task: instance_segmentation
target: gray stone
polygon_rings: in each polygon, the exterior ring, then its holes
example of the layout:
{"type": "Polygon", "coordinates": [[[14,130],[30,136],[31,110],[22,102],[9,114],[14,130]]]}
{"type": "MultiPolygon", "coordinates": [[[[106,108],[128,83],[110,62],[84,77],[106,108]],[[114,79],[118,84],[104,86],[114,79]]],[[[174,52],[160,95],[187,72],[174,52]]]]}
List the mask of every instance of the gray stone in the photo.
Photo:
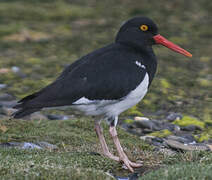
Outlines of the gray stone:
{"type": "Polygon", "coordinates": [[[40,142],[35,143],[44,149],[47,149],[52,150],[57,149],[59,148],[55,145],[51,144],[47,142],[42,141],[40,142]]]}
{"type": "Polygon", "coordinates": [[[7,93],[2,93],[4,94],[0,94],[0,101],[10,101],[15,99],[13,96],[7,93]]]}
{"type": "Polygon", "coordinates": [[[168,140],[172,140],[177,141],[184,144],[191,144],[196,143],[195,139],[193,137],[192,139],[190,138],[183,137],[171,135],[167,137],[168,140]]]}
{"type": "Polygon", "coordinates": [[[9,143],[4,143],[0,144],[0,147],[3,148],[12,148],[27,149],[42,149],[41,147],[33,143],[27,142],[7,142],[9,143]]]}
{"type": "Polygon", "coordinates": [[[211,149],[206,145],[201,143],[192,144],[191,146],[191,144],[187,145],[174,140],[165,140],[166,144],[170,147],[177,150],[190,151],[207,151],[211,149]]]}
{"type": "Polygon", "coordinates": [[[3,89],[7,87],[7,85],[5,84],[0,84],[0,89],[3,89]]]}
{"type": "Polygon", "coordinates": [[[179,129],[181,128],[177,125],[166,122],[162,122],[158,120],[137,120],[136,122],[135,120],[135,125],[140,128],[144,129],[144,133],[150,133],[150,131],[158,131],[166,129],[168,129],[168,130],[173,132],[181,130],[179,129]]]}
{"type": "Polygon", "coordinates": [[[20,68],[16,66],[12,66],[11,68],[12,72],[16,73],[20,72],[20,68]]]}
{"type": "Polygon", "coordinates": [[[189,131],[202,130],[199,126],[192,125],[188,125],[188,126],[181,127],[181,130],[185,131],[189,131]]]}
{"type": "Polygon", "coordinates": [[[2,143],[0,144],[0,148],[11,148],[26,149],[44,149],[53,150],[58,148],[57,146],[44,141],[42,142],[33,143],[29,142],[12,142],[2,143]]]}
{"type": "Polygon", "coordinates": [[[170,114],[165,118],[171,122],[175,121],[176,120],[182,119],[183,116],[181,114],[177,113],[172,113],[170,114]]]}
{"type": "Polygon", "coordinates": [[[145,129],[146,128],[152,130],[158,130],[156,131],[161,130],[160,127],[159,127],[155,124],[156,123],[151,120],[136,120],[135,123],[137,127],[145,129]]]}
{"type": "Polygon", "coordinates": [[[17,101],[15,100],[11,100],[13,101],[0,101],[0,106],[2,106],[10,108],[15,107],[13,106],[17,105],[17,101]]]}

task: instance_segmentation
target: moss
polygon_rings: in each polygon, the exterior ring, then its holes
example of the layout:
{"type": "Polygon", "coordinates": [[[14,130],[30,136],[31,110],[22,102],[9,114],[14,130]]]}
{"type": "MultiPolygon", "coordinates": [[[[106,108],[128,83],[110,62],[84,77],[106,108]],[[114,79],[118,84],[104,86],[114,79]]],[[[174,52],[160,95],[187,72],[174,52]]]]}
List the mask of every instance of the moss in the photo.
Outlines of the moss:
{"type": "Polygon", "coordinates": [[[135,121],[131,119],[126,119],[125,118],[124,123],[129,124],[131,124],[135,121]]]}
{"type": "Polygon", "coordinates": [[[199,135],[195,135],[195,139],[199,142],[206,141],[210,139],[212,139],[212,128],[207,128],[209,129],[205,129],[204,132],[203,132],[199,135]]]}
{"type": "Polygon", "coordinates": [[[162,92],[165,94],[169,91],[168,90],[171,86],[171,85],[166,79],[162,78],[160,80],[160,84],[162,92]]]}
{"type": "Polygon", "coordinates": [[[212,84],[211,80],[206,79],[202,78],[198,78],[197,81],[200,85],[200,86],[205,87],[211,87],[212,85],[212,84]]]}
{"type": "Polygon", "coordinates": [[[163,138],[168,136],[172,134],[172,132],[166,129],[160,131],[158,131],[148,134],[149,136],[153,136],[163,138]]]}
{"type": "Polygon", "coordinates": [[[184,116],[183,118],[179,120],[175,120],[173,123],[177,125],[182,126],[195,125],[200,127],[203,128],[205,127],[205,123],[201,121],[200,121],[197,119],[193,117],[189,116],[184,116]]]}
{"type": "Polygon", "coordinates": [[[144,116],[140,111],[138,107],[138,105],[137,105],[135,106],[134,106],[123,113],[123,115],[130,116],[144,116]]]}

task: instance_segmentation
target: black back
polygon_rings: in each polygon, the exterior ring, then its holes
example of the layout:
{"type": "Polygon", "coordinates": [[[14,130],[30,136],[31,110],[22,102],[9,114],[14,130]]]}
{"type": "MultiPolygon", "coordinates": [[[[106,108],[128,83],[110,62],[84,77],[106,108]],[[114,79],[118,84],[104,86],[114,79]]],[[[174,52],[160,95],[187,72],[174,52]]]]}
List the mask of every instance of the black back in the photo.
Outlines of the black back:
{"type": "Polygon", "coordinates": [[[152,49],[153,42],[152,37],[157,31],[156,25],[152,21],[147,18],[137,18],[130,20],[123,25],[117,35],[115,43],[112,44],[97,50],[81,58],[66,68],[58,78],[51,84],[39,91],[22,99],[16,107],[20,110],[14,114],[16,118],[18,118],[31,113],[45,107],[49,107],[69,105],[82,97],[92,100],[115,100],[123,98],[138,86],[143,80],[146,73],[149,75],[149,85],[150,85],[155,74],[157,65],[155,56],[152,49]],[[148,24],[152,30],[148,32],[141,32],[138,27],[144,23],[148,24]],[[143,65],[147,68],[142,68],[135,64],[136,60],[143,65]]]}

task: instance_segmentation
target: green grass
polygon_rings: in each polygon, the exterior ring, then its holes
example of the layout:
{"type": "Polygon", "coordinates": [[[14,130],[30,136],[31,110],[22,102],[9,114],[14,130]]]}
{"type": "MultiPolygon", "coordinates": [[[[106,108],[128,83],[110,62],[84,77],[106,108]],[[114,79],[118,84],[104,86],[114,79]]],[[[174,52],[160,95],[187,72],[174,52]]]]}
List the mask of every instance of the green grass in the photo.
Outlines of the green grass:
{"type": "Polygon", "coordinates": [[[211,152],[188,152],[186,153],[180,153],[175,155],[171,157],[164,157],[163,162],[160,169],[155,170],[151,170],[139,179],[150,180],[170,180],[174,179],[187,180],[197,180],[199,179],[204,180],[208,180],[212,178],[211,169],[212,171],[212,156],[211,152]]]}
{"type": "Polygon", "coordinates": [[[207,180],[212,179],[212,175],[211,173],[212,169],[212,165],[210,164],[206,165],[197,163],[186,163],[182,164],[177,164],[165,167],[155,171],[143,176],[139,179],[146,180],[170,180],[174,179],[187,180],[199,180],[199,179],[203,180],[207,180]]]}
{"type": "MultiPolygon", "coordinates": [[[[63,178],[68,179],[73,178],[78,179],[82,178],[89,179],[104,179],[108,176],[104,173],[108,172],[116,174],[128,174],[129,172],[121,169],[121,164],[99,155],[102,151],[94,130],[94,121],[90,118],[82,118],[78,119],[72,119],[61,121],[49,121],[43,120],[39,121],[33,120],[34,121],[14,120],[0,120],[0,126],[6,127],[6,131],[0,131],[0,143],[9,142],[35,142],[45,141],[58,146],[58,149],[52,150],[31,150],[9,149],[0,148],[0,174],[1,178],[9,179],[17,177],[27,178],[50,179],[53,177],[60,179],[61,176],[66,176],[63,178]]],[[[154,167],[154,162],[159,163],[161,156],[154,155],[152,148],[137,137],[129,134],[122,129],[118,129],[120,140],[126,152],[132,160],[145,160],[145,166],[150,166],[154,167]]],[[[116,154],[116,152],[109,134],[107,125],[103,123],[103,126],[105,130],[106,139],[113,153],[116,154]]]]}

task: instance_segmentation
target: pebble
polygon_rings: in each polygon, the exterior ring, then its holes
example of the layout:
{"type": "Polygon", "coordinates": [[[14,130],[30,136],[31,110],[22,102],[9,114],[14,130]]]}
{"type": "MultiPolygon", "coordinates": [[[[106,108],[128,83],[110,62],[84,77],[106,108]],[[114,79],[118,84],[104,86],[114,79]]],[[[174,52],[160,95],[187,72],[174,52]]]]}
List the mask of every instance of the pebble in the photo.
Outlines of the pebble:
{"type": "Polygon", "coordinates": [[[193,137],[191,138],[182,137],[178,136],[171,135],[167,137],[168,140],[172,140],[177,141],[184,144],[191,144],[196,143],[195,139],[193,137]]]}
{"type": "Polygon", "coordinates": [[[13,101],[0,101],[0,106],[2,107],[3,106],[9,108],[10,108],[14,107],[17,103],[17,101],[15,100],[11,100],[13,101]]]}
{"type": "Polygon", "coordinates": [[[7,87],[7,85],[5,84],[0,84],[0,89],[3,89],[7,87]]]}
{"type": "Polygon", "coordinates": [[[151,120],[147,119],[140,119],[136,118],[135,121],[136,126],[140,128],[146,128],[151,130],[155,130],[158,131],[162,129],[151,120]]]}
{"type": "Polygon", "coordinates": [[[177,125],[166,122],[165,122],[158,120],[141,119],[137,118],[135,121],[135,125],[139,128],[140,128],[144,129],[144,133],[149,133],[151,131],[158,131],[166,129],[168,129],[168,130],[173,132],[181,130],[179,129],[181,128],[177,125]]]}
{"type": "Polygon", "coordinates": [[[190,145],[184,144],[174,140],[165,140],[165,143],[167,143],[167,145],[174,149],[178,150],[191,151],[207,151],[211,149],[206,145],[201,143],[198,143],[190,145]]]}
{"type": "Polygon", "coordinates": [[[51,149],[51,150],[59,148],[55,145],[51,144],[47,142],[42,141],[42,142],[33,143],[31,142],[12,142],[2,143],[0,144],[0,148],[12,148],[27,149],[49,149],[47,150],[51,149]]]}
{"type": "Polygon", "coordinates": [[[15,99],[14,96],[11,95],[7,93],[2,93],[4,94],[0,94],[0,101],[10,101],[15,99]]]}
{"type": "Polygon", "coordinates": [[[199,126],[193,125],[190,125],[186,126],[180,128],[184,131],[189,131],[202,130],[199,126]]]}
{"type": "Polygon", "coordinates": [[[8,143],[4,143],[0,144],[0,147],[5,148],[12,148],[27,149],[41,149],[43,148],[33,143],[27,142],[6,142],[8,143]]]}
{"type": "Polygon", "coordinates": [[[182,119],[183,116],[181,114],[177,113],[172,113],[170,114],[165,118],[171,122],[173,122],[173,121],[182,119]]]}
{"type": "Polygon", "coordinates": [[[12,66],[11,68],[12,72],[16,73],[20,72],[20,68],[16,66],[12,66]]]}

